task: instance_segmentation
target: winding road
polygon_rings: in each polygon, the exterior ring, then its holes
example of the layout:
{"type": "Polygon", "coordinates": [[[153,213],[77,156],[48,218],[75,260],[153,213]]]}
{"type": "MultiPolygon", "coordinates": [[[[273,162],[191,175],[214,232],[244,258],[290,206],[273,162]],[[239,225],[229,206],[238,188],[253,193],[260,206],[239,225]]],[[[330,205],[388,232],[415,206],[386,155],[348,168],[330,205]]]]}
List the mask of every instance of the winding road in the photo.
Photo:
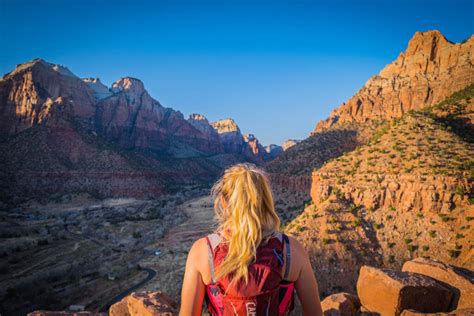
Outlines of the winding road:
{"type": "Polygon", "coordinates": [[[142,268],[142,270],[147,272],[148,273],[147,277],[135,285],[122,292],[111,299],[105,304],[103,306],[99,311],[100,312],[107,312],[111,305],[112,305],[120,301],[127,296],[144,285],[146,283],[154,278],[157,273],[156,271],[150,268],[142,268]]]}

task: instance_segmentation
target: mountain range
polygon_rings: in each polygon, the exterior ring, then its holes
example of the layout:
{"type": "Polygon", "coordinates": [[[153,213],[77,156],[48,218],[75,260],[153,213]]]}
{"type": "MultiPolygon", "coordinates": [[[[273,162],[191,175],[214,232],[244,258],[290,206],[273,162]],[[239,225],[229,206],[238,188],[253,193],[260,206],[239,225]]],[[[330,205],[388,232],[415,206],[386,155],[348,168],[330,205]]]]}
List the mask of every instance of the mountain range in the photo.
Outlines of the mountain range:
{"type": "Polygon", "coordinates": [[[4,167],[1,171],[1,198],[5,201],[13,201],[48,195],[84,192],[100,197],[121,196],[150,197],[167,193],[183,185],[198,184],[214,180],[225,166],[244,161],[261,164],[276,157],[283,152],[282,146],[274,145],[265,148],[253,134],[242,134],[237,124],[230,118],[210,123],[202,114],[192,114],[186,119],[181,112],[165,107],[151,97],[140,80],[129,77],[118,79],[109,89],[97,78],[79,78],[66,67],[49,63],[40,58],[20,65],[0,79],[1,156],[0,161],[4,167]]]}

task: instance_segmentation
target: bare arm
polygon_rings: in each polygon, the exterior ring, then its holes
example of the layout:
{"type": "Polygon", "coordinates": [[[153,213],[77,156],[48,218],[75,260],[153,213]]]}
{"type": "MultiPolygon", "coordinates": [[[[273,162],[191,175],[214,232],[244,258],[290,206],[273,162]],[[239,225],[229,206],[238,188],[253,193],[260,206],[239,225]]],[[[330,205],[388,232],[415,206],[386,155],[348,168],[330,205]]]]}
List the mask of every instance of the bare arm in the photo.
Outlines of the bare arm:
{"type": "Polygon", "coordinates": [[[301,266],[295,285],[298,297],[302,305],[304,316],[322,316],[322,311],[317,282],[309,259],[308,253],[302,245],[294,239],[292,239],[294,247],[295,253],[300,262],[301,266]]]}
{"type": "Polygon", "coordinates": [[[186,265],[181,296],[181,302],[180,315],[184,316],[195,315],[201,315],[202,304],[205,292],[205,287],[200,270],[200,266],[204,258],[202,257],[203,249],[207,255],[206,247],[204,239],[200,239],[194,243],[188,255],[186,265]]]}

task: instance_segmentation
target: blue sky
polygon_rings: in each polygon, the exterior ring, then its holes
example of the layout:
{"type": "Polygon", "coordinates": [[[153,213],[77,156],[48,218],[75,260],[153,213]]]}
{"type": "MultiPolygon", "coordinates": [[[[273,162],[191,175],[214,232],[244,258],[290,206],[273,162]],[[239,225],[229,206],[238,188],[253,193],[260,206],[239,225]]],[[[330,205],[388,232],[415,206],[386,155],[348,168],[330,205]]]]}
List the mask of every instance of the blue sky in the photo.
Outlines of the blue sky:
{"type": "Polygon", "coordinates": [[[263,144],[280,143],[289,138],[306,138],[318,120],[327,117],[331,110],[350,97],[372,76],[397,57],[406,47],[408,41],[416,31],[438,29],[451,41],[460,42],[473,33],[473,0],[431,1],[257,1],[186,1],[182,0],[145,2],[135,1],[44,1],[0,0],[0,73],[5,74],[18,64],[37,57],[67,66],[80,77],[98,77],[108,85],[122,76],[133,76],[142,80],[150,94],[164,105],[181,111],[186,116],[195,112],[205,114],[210,121],[228,117],[234,118],[244,133],[254,133],[263,144]]]}

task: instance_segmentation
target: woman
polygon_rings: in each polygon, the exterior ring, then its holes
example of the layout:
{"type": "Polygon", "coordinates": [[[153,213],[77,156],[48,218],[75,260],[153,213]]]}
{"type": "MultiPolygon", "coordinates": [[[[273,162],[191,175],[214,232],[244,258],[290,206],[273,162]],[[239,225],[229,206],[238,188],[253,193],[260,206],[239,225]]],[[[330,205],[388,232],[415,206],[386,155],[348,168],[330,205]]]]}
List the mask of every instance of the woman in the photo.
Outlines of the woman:
{"type": "Polygon", "coordinates": [[[210,315],[246,315],[250,316],[269,315],[288,315],[291,308],[295,288],[305,315],[317,316],[322,314],[317,284],[306,250],[297,240],[277,232],[281,223],[274,209],[272,192],[264,172],[249,164],[238,164],[226,170],[223,176],[213,187],[214,205],[219,226],[215,233],[195,242],[188,255],[183,283],[180,316],[201,315],[202,303],[205,296],[210,315]]]}

